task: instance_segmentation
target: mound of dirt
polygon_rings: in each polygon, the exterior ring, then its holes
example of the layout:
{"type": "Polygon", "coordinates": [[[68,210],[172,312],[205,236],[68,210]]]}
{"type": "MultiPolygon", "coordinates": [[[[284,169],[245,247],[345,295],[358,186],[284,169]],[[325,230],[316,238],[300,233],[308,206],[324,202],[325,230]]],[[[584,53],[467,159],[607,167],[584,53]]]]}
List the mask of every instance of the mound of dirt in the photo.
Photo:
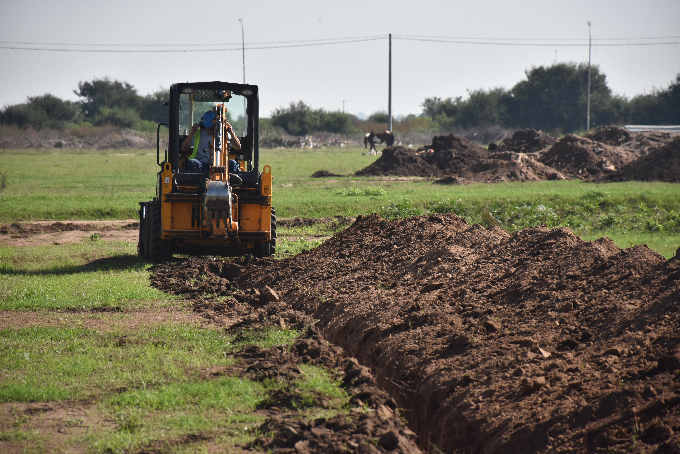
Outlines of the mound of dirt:
{"type": "Polygon", "coordinates": [[[629,152],[639,157],[647,155],[649,153],[662,147],[679,136],[678,134],[656,131],[646,131],[648,132],[632,133],[632,139],[621,146],[621,149],[629,152]]]}
{"type": "Polygon", "coordinates": [[[333,177],[338,177],[343,175],[341,175],[335,174],[327,170],[318,170],[311,175],[311,178],[333,177]]]}
{"type": "Polygon", "coordinates": [[[560,140],[539,158],[542,163],[569,175],[574,178],[589,180],[599,179],[605,174],[610,174],[616,171],[622,166],[635,160],[636,156],[630,152],[582,137],[570,134],[560,140]]]}
{"type": "Polygon", "coordinates": [[[619,146],[632,140],[632,134],[625,129],[612,126],[602,126],[592,131],[587,132],[582,136],[591,140],[613,146],[619,146]]]}
{"type": "Polygon", "coordinates": [[[533,129],[519,129],[512,136],[506,139],[494,149],[497,151],[506,151],[518,153],[534,153],[554,145],[557,141],[557,139],[549,135],[533,129]]]}
{"type": "Polygon", "coordinates": [[[391,175],[400,176],[421,176],[425,177],[434,176],[442,176],[444,172],[428,162],[415,150],[406,147],[398,146],[386,147],[379,158],[367,167],[356,172],[355,175],[360,176],[387,176],[391,175]]]}
{"type": "Polygon", "coordinates": [[[564,179],[562,174],[523,153],[497,152],[490,153],[482,148],[466,140],[452,134],[447,136],[434,136],[432,145],[417,150],[401,147],[386,148],[383,152],[383,156],[367,167],[357,172],[356,175],[388,175],[434,177],[439,177],[434,183],[441,184],[464,184],[476,182],[495,183],[509,181],[539,181],[549,179],[549,174],[554,179],[564,179]]]}
{"type": "Polygon", "coordinates": [[[627,181],[631,180],[642,181],[653,181],[680,182],[680,135],[676,135],[676,137],[660,148],[650,152],[646,155],[620,169],[616,174],[611,176],[611,181],[627,181]]]}
{"type": "MultiPolygon", "coordinates": [[[[262,306],[267,287],[282,297],[275,313],[303,313],[313,318],[322,335],[369,368],[377,382],[402,407],[421,448],[437,447],[446,453],[606,452],[628,450],[634,443],[636,452],[679,452],[680,442],[680,256],[667,261],[644,245],[622,250],[606,238],[586,243],[566,229],[531,228],[512,234],[497,228],[471,226],[453,214],[386,221],[374,215],[358,218],[354,224],[315,249],[285,260],[193,261],[186,266],[177,263],[172,282],[161,279],[166,288],[188,281],[202,263],[216,270],[214,277],[226,281],[224,295],[238,288],[239,305],[262,306]]],[[[156,267],[153,274],[158,278],[163,267],[156,267]]],[[[213,293],[214,283],[202,295],[213,293]]]]}
{"type": "Polygon", "coordinates": [[[451,134],[447,136],[435,136],[431,145],[415,150],[400,146],[388,147],[383,150],[382,156],[369,166],[356,172],[356,176],[386,176],[390,175],[403,176],[418,176],[425,177],[458,174],[469,165],[489,156],[487,151],[470,141],[451,134]]]}

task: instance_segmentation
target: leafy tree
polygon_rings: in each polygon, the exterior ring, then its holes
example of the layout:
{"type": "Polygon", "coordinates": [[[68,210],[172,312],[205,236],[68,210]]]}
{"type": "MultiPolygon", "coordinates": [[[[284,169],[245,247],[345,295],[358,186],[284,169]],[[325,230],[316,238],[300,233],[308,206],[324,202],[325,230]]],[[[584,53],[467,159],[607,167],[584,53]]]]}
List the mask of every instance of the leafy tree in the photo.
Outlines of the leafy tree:
{"type": "Polygon", "coordinates": [[[678,74],[674,82],[669,85],[668,89],[661,93],[660,96],[666,112],[665,119],[665,124],[680,124],[680,74],[678,74]]]}
{"type": "Polygon", "coordinates": [[[450,98],[443,100],[437,96],[432,98],[426,98],[422,105],[423,109],[423,115],[433,118],[443,115],[449,118],[456,118],[462,102],[462,97],[450,98]]]}
{"type": "Polygon", "coordinates": [[[304,135],[312,132],[319,131],[335,133],[344,133],[355,132],[352,123],[353,116],[339,111],[329,112],[322,109],[313,109],[302,101],[295,102],[291,103],[288,108],[279,108],[274,110],[271,117],[272,125],[280,127],[288,133],[292,135],[304,135]]]}
{"type": "Polygon", "coordinates": [[[125,109],[130,108],[138,112],[142,109],[142,99],[137,93],[136,89],[130,84],[126,82],[121,82],[116,80],[112,81],[106,77],[102,79],[95,79],[90,82],[79,82],[78,89],[73,92],[84,100],[80,102],[85,117],[89,120],[94,120],[102,111],[103,107],[125,109]]]}
{"type": "Polygon", "coordinates": [[[99,112],[93,120],[92,124],[96,126],[105,126],[110,125],[125,128],[137,128],[141,121],[139,113],[135,110],[131,108],[110,107],[102,106],[99,112]]]}
{"type": "Polygon", "coordinates": [[[458,111],[454,119],[454,125],[464,127],[471,127],[503,124],[509,121],[507,113],[508,109],[507,105],[509,101],[510,96],[506,89],[499,87],[488,91],[480,90],[469,92],[469,98],[465,101],[459,103],[458,111]]]}
{"type": "Polygon", "coordinates": [[[153,93],[145,96],[141,99],[141,105],[140,116],[142,119],[152,121],[156,123],[167,123],[169,119],[169,112],[168,107],[163,105],[164,103],[169,101],[169,90],[165,89],[161,89],[153,93]]]}
{"type": "Polygon", "coordinates": [[[80,123],[80,108],[77,104],[70,101],[65,101],[51,94],[46,94],[41,96],[29,97],[26,103],[8,106],[0,112],[0,123],[15,125],[21,127],[31,126],[36,129],[62,129],[71,124],[80,123]]]}
{"type": "Polygon", "coordinates": [[[629,102],[630,118],[632,123],[637,124],[654,124],[661,125],[680,124],[680,74],[678,74],[674,82],[672,82],[666,90],[654,90],[652,94],[640,95],[635,97],[629,102]]]}
{"type": "MultiPolygon", "coordinates": [[[[517,126],[554,131],[572,132],[581,129],[585,129],[586,124],[587,102],[588,67],[585,63],[578,64],[572,63],[561,63],[546,67],[535,67],[526,72],[527,80],[519,82],[511,90],[512,100],[509,111],[515,120],[517,126]]],[[[600,73],[598,66],[591,66],[591,111],[598,108],[595,106],[611,97],[611,92],[606,83],[606,76],[600,73]]],[[[594,125],[591,117],[591,127],[594,125]]]]}
{"type": "Polygon", "coordinates": [[[371,114],[368,118],[368,120],[374,123],[382,123],[387,124],[389,121],[389,117],[387,112],[385,111],[378,111],[371,114]]]}

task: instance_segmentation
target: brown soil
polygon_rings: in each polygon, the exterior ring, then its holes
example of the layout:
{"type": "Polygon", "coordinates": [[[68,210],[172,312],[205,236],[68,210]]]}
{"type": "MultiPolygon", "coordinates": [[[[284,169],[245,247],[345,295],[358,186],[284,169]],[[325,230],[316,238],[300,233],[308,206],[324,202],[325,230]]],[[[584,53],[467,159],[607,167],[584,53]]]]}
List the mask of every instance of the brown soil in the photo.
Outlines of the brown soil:
{"type": "Polygon", "coordinates": [[[588,139],[606,144],[612,146],[620,146],[632,140],[633,135],[625,129],[611,126],[601,126],[594,130],[584,133],[583,137],[588,139]]]}
{"type": "Polygon", "coordinates": [[[27,222],[15,222],[11,224],[0,225],[0,245],[4,245],[18,247],[51,244],[58,245],[84,241],[90,239],[92,234],[97,234],[103,239],[110,241],[116,241],[137,242],[139,225],[138,221],[132,220],[122,221],[71,221],[59,222],[49,221],[27,222]]]}
{"type": "MultiPolygon", "coordinates": [[[[152,267],[152,284],[168,293],[185,295],[194,301],[194,312],[231,332],[271,327],[294,328],[303,331],[290,350],[278,347],[266,348],[252,346],[236,356],[240,361],[235,365],[218,370],[207,371],[207,376],[235,375],[253,380],[271,379],[291,384],[267,399],[257,412],[267,414],[267,419],[259,430],[263,435],[244,447],[247,452],[269,450],[282,453],[289,452],[308,453],[346,452],[343,447],[352,447],[352,452],[368,453],[391,452],[408,454],[421,452],[415,444],[415,435],[400,418],[396,402],[377,386],[369,369],[343,353],[342,349],[330,343],[322,337],[311,316],[281,301],[278,293],[269,287],[237,289],[237,283],[251,267],[263,264],[262,260],[253,263],[249,258],[226,261],[195,258],[152,267]],[[301,375],[297,363],[321,366],[333,373],[351,398],[352,409],[349,417],[341,416],[313,419],[302,417],[294,410],[302,408],[303,397],[293,383],[301,375]],[[230,299],[219,301],[203,296],[207,294],[230,295],[230,299]]],[[[315,407],[328,407],[329,403],[321,396],[313,402],[315,407]]]]}
{"type": "Polygon", "coordinates": [[[612,181],[626,181],[630,180],[645,181],[655,181],[680,182],[680,134],[660,148],[652,151],[639,159],[620,169],[620,171],[611,177],[612,181]]]}
{"type": "Polygon", "coordinates": [[[344,175],[339,175],[331,172],[327,170],[318,170],[311,175],[311,178],[335,177],[343,176],[344,175]]]}
{"type": "Polygon", "coordinates": [[[511,137],[504,140],[496,149],[496,151],[507,151],[517,153],[534,153],[554,145],[557,141],[557,139],[549,135],[533,129],[520,129],[514,133],[511,137]]]}
{"type": "Polygon", "coordinates": [[[553,174],[552,179],[565,178],[562,174],[523,153],[499,152],[490,153],[482,148],[466,140],[452,134],[448,136],[434,136],[432,145],[416,150],[403,147],[389,147],[384,150],[382,156],[371,165],[357,172],[356,175],[390,175],[432,177],[439,177],[434,183],[441,184],[464,184],[474,182],[495,183],[509,181],[537,181],[550,179],[549,175],[553,174]]]}
{"type": "Polygon", "coordinates": [[[110,231],[119,229],[124,230],[139,230],[139,222],[132,220],[125,221],[74,221],[60,222],[46,221],[34,223],[15,223],[0,226],[0,234],[9,235],[16,235],[22,237],[38,234],[49,233],[72,231],[82,231],[86,232],[95,231],[110,231]]]}
{"type": "MultiPolygon", "coordinates": [[[[447,453],[609,452],[680,452],[680,325],[680,256],[667,260],[644,246],[621,250],[606,238],[586,243],[566,229],[531,228],[512,234],[499,229],[471,226],[452,214],[387,221],[375,215],[362,218],[317,248],[282,261],[237,259],[229,261],[197,259],[154,267],[153,282],[161,288],[190,296],[202,293],[233,294],[233,299],[196,302],[197,309],[235,329],[243,323],[274,323],[297,327],[313,318],[319,334],[358,360],[404,412],[421,448],[437,447],[447,453]],[[185,285],[197,271],[210,277],[194,288],[185,285]],[[235,307],[246,312],[231,317],[235,307]]],[[[287,440],[290,449],[323,451],[318,447],[332,426],[345,441],[353,429],[326,420],[321,427],[306,420],[289,429],[273,420],[264,428],[276,434],[261,442],[273,448],[273,439],[287,440]]],[[[395,427],[377,449],[386,451],[409,433],[395,427]]],[[[369,406],[380,413],[379,400],[369,406]]]]}
{"type": "Polygon", "coordinates": [[[570,134],[563,138],[553,146],[540,158],[541,162],[575,178],[586,180],[598,179],[605,173],[611,174],[622,166],[630,163],[636,159],[635,155],[627,151],[585,138],[570,134]]]}
{"type": "Polygon", "coordinates": [[[84,310],[69,310],[49,312],[21,311],[0,311],[0,330],[11,328],[15,329],[35,326],[63,328],[77,326],[87,329],[102,331],[110,331],[134,329],[155,324],[167,323],[190,324],[200,324],[206,327],[213,327],[218,326],[209,323],[202,317],[190,310],[173,307],[143,308],[123,308],[116,306],[102,306],[84,310]]]}
{"type": "MultiPolygon", "coordinates": [[[[431,145],[416,150],[399,146],[385,148],[380,158],[367,167],[355,173],[361,176],[384,176],[388,175],[430,177],[436,178],[435,182],[440,184],[493,183],[509,181],[535,181],[551,179],[579,179],[589,181],[604,181],[616,174],[616,181],[629,179],[630,171],[620,174],[616,173],[624,166],[636,166],[635,161],[666,146],[673,141],[677,134],[653,132],[631,133],[624,129],[613,127],[601,127],[582,136],[568,135],[559,140],[534,129],[519,130],[490,152],[466,140],[451,134],[447,136],[435,136],[431,145]]],[[[680,181],[680,169],[673,167],[660,171],[656,164],[646,164],[636,174],[636,179],[647,180],[680,181]]],[[[653,163],[660,163],[661,159],[655,158],[653,163]]]]}
{"type": "Polygon", "coordinates": [[[88,449],[83,446],[72,446],[73,437],[82,437],[93,431],[112,429],[116,427],[115,422],[96,405],[89,402],[64,402],[30,403],[9,402],[0,404],[0,428],[6,429],[20,427],[22,431],[49,434],[49,437],[42,438],[39,442],[30,441],[31,445],[27,450],[27,440],[13,440],[11,436],[6,438],[0,438],[0,450],[4,453],[47,452],[87,453],[88,449]],[[66,451],[63,446],[69,446],[66,451]]]}

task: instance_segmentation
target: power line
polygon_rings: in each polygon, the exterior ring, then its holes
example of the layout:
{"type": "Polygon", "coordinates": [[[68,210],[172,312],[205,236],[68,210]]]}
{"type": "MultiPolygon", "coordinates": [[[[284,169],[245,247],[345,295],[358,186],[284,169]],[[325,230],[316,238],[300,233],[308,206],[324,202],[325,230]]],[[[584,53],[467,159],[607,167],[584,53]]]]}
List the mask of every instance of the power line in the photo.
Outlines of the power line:
{"type": "MultiPolygon", "coordinates": [[[[172,53],[195,52],[209,52],[243,50],[241,43],[233,45],[237,47],[196,48],[184,49],[154,49],[150,50],[130,49],[76,49],[60,48],[28,47],[8,46],[0,45],[0,49],[24,50],[58,52],[95,53],[172,53]]],[[[300,44],[284,44],[288,42],[268,42],[248,44],[245,48],[247,50],[254,50],[288,48],[319,46],[350,43],[380,40],[385,40],[388,36],[374,36],[370,37],[344,38],[332,40],[296,41],[288,41],[300,44]]],[[[77,46],[107,46],[136,47],[136,45],[119,45],[117,44],[107,45],[85,44],[77,46]]],[[[40,45],[68,45],[66,44],[55,44],[43,43],[40,45]]],[[[140,47],[145,46],[156,46],[154,45],[140,45],[140,47]]],[[[180,46],[196,46],[194,45],[177,45],[180,46]]],[[[228,44],[221,46],[232,46],[228,44]]]]}
{"type": "MultiPolygon", "coordinates": [[[[587,42],[582,44],[566,44],[553,42],[535,43],[512,42],[496,41],[477,41],[443,38],[413,38],[405,36],[393,35],[393,39],[397,39],[411,41],[447,43],[458,44],[490,45],[499,46],[515,46],[538,47],[586,47],[590,45],[587,42]]],[[[665,45],[675,45],[680,44],[680,41],[672,42],[648,42],[626,43],[593,43],[592,47],[619,47],[642,46],[665,45]]]]}
{"type": "MultiPolygon", "coordinates": [[[[15,45],[32,45],[36,46],[40,45],[57,46],[81,46],[104,47],[195,47],[218,46],[240,46],[242,42],[234,43],[217,43],[213,44],[209,43],[193,44],[169,44],[165,43],[157,44],[150,44],[146,43],[142,44],[115,44],[93,43],[60,43],[38,42],[6,41],[0,41],[0,44],[15,45]]],[[[368,39],[374,38],[379,39],[386,39],[387,37],[383,35],[370,35],[363,36],[336,38],[313,39],[303,40],[271,41],[256,42],[250,43],[255,45],[270,44],[312,43],[317,43],[338,41],[345,40],[368,39]]]]}
{"type": "MultiPolygon", "coordinates": [[[[0,49],[57,52],[92,53],[175,53],[198,52],[218,52],[243,50],[242,43],[204,44],[90,44],[56,43],[8,42],[0,42],[0,49]],[[91,47],[129,47],[129,49],[100,49],[33,47],[25,46],[68,46],[91,47]],[[136,47],[177,47],[172,49],[133,49],[136,47]]],[[[589,43],[563,43],[567,41],[583,41],[576,39],[555,39],[548,41],[543,39],[521,38],[482,38],[444,37],[417,35],[392,35],[394,39],[409,41],[480,45],[542,47],[586,47],[589,43]]],[[[377,35],[359,37],[285,41],[269,41],[252,43],[245,47],[246,50],[259,50],[289,48],[321,46],[381,40],[387,39],[387,36],[377,35]]],[[[667,45],[675,45],[680,44],[680,35],[666,37],[610,38],[599,39],[591,46],[600,47],[621,47],[667,45]],[[670,40],[675,38],[679,41],[609,43],[605,41],[659,40],[661,39],[670,40]]]]}
{"type": "MultiPolygon", "coordinates": [[[[392,35],[404,38],[416,38],[437,39],[460,40],[468,41],[472,40],[477,41],[481,40],[502,41],[549,41],[544,38],[496,38],[474,37],[459,37],[443,36],[421,35],[392,35]]],[[[680,36],[666,36],[662,37],[639,37],[617,38],[600,38],[599,41],[641,40],[648,40],[671,39],[680,39],[680,36]]],[[[549,42],[564,41],[584,41],[584,38],[551,38],[549,42]]]]}

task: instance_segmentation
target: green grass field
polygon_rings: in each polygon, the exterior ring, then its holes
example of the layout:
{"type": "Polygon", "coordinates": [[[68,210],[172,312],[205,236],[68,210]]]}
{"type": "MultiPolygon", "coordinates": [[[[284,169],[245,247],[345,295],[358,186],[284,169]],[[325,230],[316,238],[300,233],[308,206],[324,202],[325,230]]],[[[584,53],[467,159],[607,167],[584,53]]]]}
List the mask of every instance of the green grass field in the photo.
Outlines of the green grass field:
{"type": "MultiPolygon", "coordinates": [[[[528,183],[476,184],[461,186],[432,185],[431,181],[358,177],[350,175],[374,161],[378,157],[364,155],[364,148],[327,148],[322,149],[279,149],[262,151],[261,163],[271,165],[274,178],[274,205],[280,218],[305,217],[354,216],[376,212],[387,218],[391,218],[436,212],[454,212],[472,223],[499,226],[512,232],[539,223],[551,227],[566,226],[585,239],[610,236],[622,247],[644,243],[670,258],[680,244],[680,184],[631,182],[598,184],[575,181],[552,181],[528,183]],[[343,177],[315,179],[310,175],[317,170],[327,170],[343,177]]],[[[138,201],[151,199],[155,195],[156,153],[149,150],[58,151],[0,150],[0,174],[6,175],[6,187],[0,194],[0,222],[6,223],[20,220],[113,219],[137,218],[138,201]]]]}

